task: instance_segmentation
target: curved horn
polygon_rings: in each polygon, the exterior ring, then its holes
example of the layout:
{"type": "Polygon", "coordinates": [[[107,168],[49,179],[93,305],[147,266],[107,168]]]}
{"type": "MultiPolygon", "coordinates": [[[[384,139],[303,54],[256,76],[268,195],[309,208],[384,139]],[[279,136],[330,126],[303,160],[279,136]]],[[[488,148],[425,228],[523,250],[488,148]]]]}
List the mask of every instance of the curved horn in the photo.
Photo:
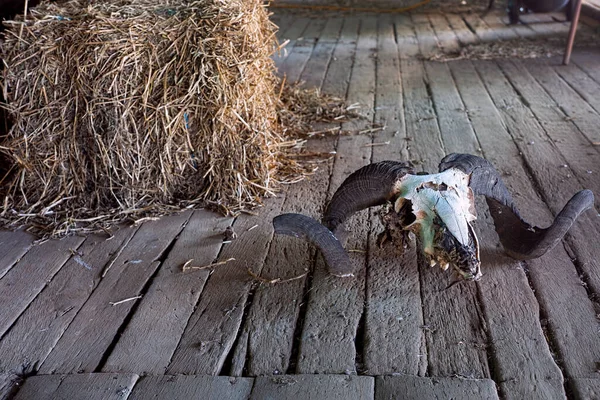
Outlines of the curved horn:
{"type": "Polygon", "coordinates": [[[451,154],[443,158],[439,166],[440,171],[456,168],[470,175],[470,186],[475,194],[484,195],[494,221],[495,226],[501,242],[507,253],[514,258],[523,260],[536,258],[541,256],[554,247],[563,237],[581,213],[593,206],[594,198],[593,193],[589,190],[582,190],[574,195],[555,218],[551,226],[547,228],[541,228],[530,225],[522,218],[499,174],[488,161],[479,157],[467,154],[451,154]]]}
{"type": "Polygon", "coordinates": [[[317,221],[310,217],[299,214],[291,213],[276,216],[273,220],[273,225],[276,233],[307,239],[311,243],[318,247],[325,259],[331,274],[340,277],[346,277],[353,276],[353,268],[347,253],[333,233],[317,221]]]}
{"type": "Polygon", "coordinates": [[[384,161],[370,164],[354,172],[342,183],[333,196],[328,206],[322,222],[333,232],[348,218],[357,211],[373,206],[380,205],[391,199],[397,192],[394,186],[397,181],[406,174],[413,174],[414,170],[408,163],[389,161],[384,161]]]}

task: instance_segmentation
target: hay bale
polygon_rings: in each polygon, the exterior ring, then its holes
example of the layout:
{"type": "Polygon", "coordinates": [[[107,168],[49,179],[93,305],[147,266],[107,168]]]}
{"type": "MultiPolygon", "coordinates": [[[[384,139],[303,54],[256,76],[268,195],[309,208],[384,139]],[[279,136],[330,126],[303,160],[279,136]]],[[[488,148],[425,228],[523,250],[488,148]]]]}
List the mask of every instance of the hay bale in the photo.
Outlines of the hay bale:
{"type": "Polygon", "coordinates": [[[1,145],[2,154],[10,160],[10,172],[3,180],[2,218],[5,224],[34,223],[60,234],[84,229],[91,222],[117,221],[131,215],[142,216],[197,203],[218,205],[223,212],[233,212],[257,206],[261,196],[272,194],[281,179],[302,172],[283,155],[284,147],[290,145],[278,120],[279,88],[271,55],[277,45],[272,24],[261,0],[200,0],[187,3],[164,0],[130,0],[102,3],[74,0],[63,4],[47,3],[33,9],[25,22],[9,21],[0,53],[6,65],[4,73],[4,93],[14,126],[1,145]]]}

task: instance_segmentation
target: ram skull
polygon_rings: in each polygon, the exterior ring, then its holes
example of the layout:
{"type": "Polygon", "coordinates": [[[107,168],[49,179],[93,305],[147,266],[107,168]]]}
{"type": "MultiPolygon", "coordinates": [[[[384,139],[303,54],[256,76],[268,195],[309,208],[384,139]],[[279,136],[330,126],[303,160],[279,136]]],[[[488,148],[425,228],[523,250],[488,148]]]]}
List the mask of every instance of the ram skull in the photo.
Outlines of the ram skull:
{"type": "Polygon", "coordinates": [[[432,266],[438,263],[444,271],[451,265],[465,280],[476,280],[481,277],[479,245],[472,223],[476,218],[474,195],[485,195],[500,240],[506,252],[514,258],[523,260],[540,257],[555,246],[563,237],[580,214],[593,205],[594,199],[591,191],[583,190],[574,195],[556,217],[549,228],[541,228],[530,225],[522,218],[500,176],[489,162],[479,157],[467,154],[450,154],[441,161],[438,174],[418,175],[408,163],[385,161],[368,165],[351,174],[337,190],[327,208],[322,224],[309,217],[298,214],[284,214],[274,218],[273,222],[276,233],[303,237],[316,245],[323,254],[331,273],[337,276],[353,276],[353,270],[347,254],[336,236],[346,220],[356,212],[369,207],[390,203],[386,213],[381,216],[386,230],[380,235],[381,243],[390,238],[394,241],[408,232],[413,232],[419,239],[423,252],[432,266]]]}

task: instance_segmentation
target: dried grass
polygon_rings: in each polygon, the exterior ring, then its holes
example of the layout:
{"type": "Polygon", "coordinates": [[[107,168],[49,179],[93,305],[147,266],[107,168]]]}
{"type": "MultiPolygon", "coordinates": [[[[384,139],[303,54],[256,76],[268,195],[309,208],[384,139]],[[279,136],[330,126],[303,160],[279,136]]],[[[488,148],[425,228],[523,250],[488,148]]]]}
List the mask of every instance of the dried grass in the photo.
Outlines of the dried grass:
{"type": "Polygon", "coordinates": [[[76,0],[61,4],[47,3],[32,10],[26,21],[8,21],[0,53],[5,62],[3,90],[14,126],[0,148],[9,165],[1,186],[2,203],[0,221],[4,226],[16,227],[25,224],[38,233],[53,236],[104,229],[117,222],[165,214],[196,204],[209,205],[229,215],[260,205],[262,197],[273,195],[281,183],[301,179],[306,170],[287,154],[298,146],[296,135],[308,131],[311,120],[336,118],[346,112],[341,101],[282,85],[275,76],[271,55],[277,47],[275,29],[261,0],[198,0],[187,3],[164,0],[133,0],[98,3],[76,0]]]}

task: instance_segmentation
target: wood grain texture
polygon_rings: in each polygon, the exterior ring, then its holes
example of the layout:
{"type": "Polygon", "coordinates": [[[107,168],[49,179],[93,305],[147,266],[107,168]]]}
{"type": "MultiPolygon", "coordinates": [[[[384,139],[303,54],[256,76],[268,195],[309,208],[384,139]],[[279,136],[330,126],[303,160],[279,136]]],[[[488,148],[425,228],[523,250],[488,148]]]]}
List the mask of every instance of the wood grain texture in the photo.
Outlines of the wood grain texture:
{"type": "Polygon", "coordinates": [[[451,29],[453,30],[460,44],[464,46],[469,44],[478,43],[479,39],[469,28],[459,14],[446,14],[445,17],[447,20],[451,29]]]}
{"type": "Polygon", "coordinates": [[[20,317],[6,335],[0,339],[0,370],[28,373],[35,371],[46,358],[101,280],[102,273],[107,265],[116,258],[137,230],[137,227],[122,227],[114,232],[108,240],[106,236],[90,235],[78,249],[76,255],[71,257],[20,317]]]}
{"type": "Polygon", "coordinates": [[[428,18],[437,38],[440,48],[445,52],[456,52],[460,49],[460,44],[458,38],[455,33],[450,26],[447,20],[443,14],[429,14],[428,18]]]}
{"type": "MultiPolygon", "coordinates": [[[[354,340],[363,310],[364,298],[364,253],[355,252],[350,254],[356,277],[342,279],[330,276],[324,265],[322,258],[318,259],[309,293],[308,305],[301,336],[301,341],[297,369],[297,373],[343,373],[356,371],[355,361],[357,352],[354,340]]],[[[374,90],[375,84],[375,65],[374,52],[377,46],[377,17],[370,16],[362,19],[356,49],[356,53],[346,99],[348,104],[360,103],[361,107],[359,111],[363,118],[344,123],[342,129],[356,132],[369,127],[373,117],[374,90]]],[[[344,135],[339,138],[336,156],[329,188],[329,198],[348,175],[369,162],[371,153],[371,138],[366,135],[344,135]]],[[[352,234],[346,246],[347,249],[366,249],[366,237],[368,230],[368,212],[364,211],[357,214],[347,222],[346,227],[352,234]]]]}
{"type": "MultiPolygon", "coordinates": [[[[431,268],[424,257],[419,257],[420,284],[423,308],[423,317],[427,346],[428,374],[435,376],[450,376],[457,375],[472,378],[485,378],[489,377],[485,347],[487,340],[481,306],[477,298],[477,289],[475,285],[467,283],[446,289],[456,278],[452,276],[452,271],[442,271],[439,267],[431,268]]],[[[447,152],[478,148],[476,139],[456,90],[451,87],[452,79],[445,66],[430,68],[430,74],[426,76],[425,67],[416,63],[407,61],[402,66],[408,136],[412,138],[409,152],[411,159],[419,161],[417,169],[432,173],[437,171],[438,163],[447,152]],[[456,124],[462,129],[460,141],[453,139],[458,133],[454,131],[456,124]],[[447,104],[451,104],[451,109],[447,109],[447,104]],[[411,77],[405,78],[408,72],[411,77]]]]}
{"type": "Polygon", "coordinates": [[[138,301],[146,282],[152,277],[160,263],[157,261],[181,230],[191,215],[190,210],[180,214],[162,218],[157,221],[150,221],[143,224],[120,254],[105,271],[104,277],[41,366],[39,371],[44,374],[56,373],[93,372],[98,368],[101,361],[133,307],[138,301]],[[134,299],[121,303],[117,302],[128,299],[134,299]]]}
{"type": "Polygon", "coordinates": [[[105,372],[132,372],[148,374],[164,374],[192,312],[212,271],[211,269],[182,271],[182,266],[192,259],[188,267],[200,267],[210,265],[216,259],[223,245],[223,232],[234,220],[204,210],[196,210],[193,214],[183,230],[145,295],[143,300],[133,316],[102,369],[105,372]]]}
{"type": "Polygon", "coordinates": [[[13,268],[8,271],[0,281],[0,304],[2,304],[2,313],[0,313],[0,337],[4,335],[25,309],[41,291],[72,255],[71,250],[75,250],[80,246],[84,239],[80,237],[69,237],[61,240],[52,240],[33,247],[25,254],[13,268]]]}
{"type": "MultiPolygon", "coordinates": [[[[565,396],[562,385],[563,377],[553,358],[545,338],[539,318],[539,306],[525,274],[525,265],[504,255],[488,212],[480,198],[477,203],[478,215],[476,227],[482,246],[482,268],[484,276],[478,283],[480,296],[483,301],[493,357],[494,368],[497,380],[506,384],[503,390],[506,398],[519,399],[532,393],[532,388],[549,398],[560,398],[565,396]]],[[[513,142],[507,138],[506,127],[471,62],[467,61],[460,61],[450,67],[461,96],[467,109],[473,126],[486,156],[502,175],[505,181],[516,174],[527,175],[518,161],[519,153],[513,142]]],[[[521,198],[521,193],[512,191],[515,198],[521,198]]]]}
{"type": "Polygon", "coordinates": [[[41,400],[70,399],[68,400],[120,400],[127,399],[134,385],[138,378],[137,374],[111,374],[96,373],[92,374],[56,375],[38,375],[27,378],[22,388],[16,395],[15,400],[28,400],[32,399],[41,400]]]}
{"type": "Polygon", "coordinates": [[[18,262],[27,251],[33,246],[34,236],[22,230],[10,231],[4,231],[0,231],[0,280],[7,273],[14,264],[18,262]]]}
{"type": "Polygon", "coordinates": [[[309,400],[368,400],[374,398],[374,378],[365,376],[323,375],[283,375],[285,376],[265,377],[259,377],[255,379],[255,384],[250,397],[251,400],[265,400],[286,399],[309,400]]]}
{"type": "Polygon", "coordinates": [[[15,374],[11,374],[9,373],[5,374],[0,372],[0,400],[7,400],[13,397],[14,393],[18,390],[21,383],[21,378],[15,374]]]}
{"type": "Polygon", "coordinates": [[[141,378],[136,384],[128,400],[142,400],[161,399],[178,400],[199,399],[248,400],[253,384],[253,378],[234,378],[223,376],[214,377],[212,376],[188,376],[180,375],[174,376],[164,375],[162,376],[149,376],[141,378]]]}
{"type": "MultiPolygon", "coordinates": [[[[233,375],[241,375],[240,365],[244,365],[249,376],[284,373],[288,370],[292,354],[294,338],[308,273],[314,262],[315,251],[307,242],[286,236],[275,236],[272,242],[262,270],[262,277],[267,280],[278,279],[284,280],[296,277],[301,277],[288,282],[272,284],[260,284],[256,290],[242,332],[235,349],[234,364],[237,368],[233,375]]],[[[317,220],[321,219],[331,171],[327,164],[322,164],[316,173],[298,184],[287,188],[282,212],[294,212],[313,217],[317,220]]],[[[312,68],[300,74],[302,80],[306,79],[319,89],[327,72],[334,44],[330,43],[336,31],[339,36],[342,21],[333,19],[326,27],[322,34],[326,39],[319,39],[308,62],[312,68]]],[[[335,154],[336,136],[330,135],[322,138],[316,137],[309,139],[306,145],[306,152],[311,153],[335,154]]]]}
{"type": "Polygon", "coordinates": [[[300,75],[311,55],[317,40],[326,23],[326,20],[322,18],[316,18],[310,20],[310,21],[302,35],[296,38],[294,45],[286,59],[278,66],[279,74],[286,77],[286,82],[293,85],[298,82],[300,75]]]}
{"type": "Polygon", "coordinates": [[[248,270],[259,276],[273,235],[272,219],[280,214],[285,196],[281,196],[266,200],[259,216],[241,215],[234,221],[233,228],[239,237],[223,249],[218,260],[235,259],[215,269],[205,286],[199,302],[187,325],[167,370],[168,374],[215,375],[220,372],[229,353],[233,348],[242,319],[247,299],[254,281],[248,270]]]}
{"type": "Polygon", "coordinates": [[[426,59],[439,51],[440,44],[439,43],[434,30],[428,18],[425,14],[412,14],[412,19],[416,36],[418,40],[419,48],[421,56],[426,59]]]}
{"type": "MultiPolygon", "coordinates": [[[[543,257],[526,262],[537,298],[547,318],[553,341],[557,347],[568,377],[590,377],[595,375],[595,360],[600,359],[598,342],[599,338],[593,332],[597,331],[598,325],[593,308],[571,259],[563,247],[559,245],[543,257]]],[[[550,192],[552,187],[559,191],[562,171],[554,166],[560,157],[550,145],[531,146],[515,139],[522,137],[532,137],[541,130],[528,108],[524,107],[498,68],[496,64],[488,62],[477,62],[476,66],[510,134],[505,140],[514,139],[513,149],[496,153],[490,150],[490,161],[501,170],[512,170],[512,175],[506,176],[505,182],[521,209],[528,212],[523,217],[539,225],[547,225],[552,216],[539,198],[527,177],[527,173],[523,168],[519,157],[523,157],[548,203],[552,204],[550,192]]],[[[509,135],[504,129],[496,134],[509,135]]]]}
{"type": "MultiPolygon", "coordinates": [[[[369,245],[364,340],[364,373],[371,375],[395,373],[417,374],[420,360],[420,348],[423,337],[421,328],[423,324],[417,264],[416,247],[414,243],[407,249],[398,249],[391,245],[379,248],[376,243],[376,237],[383,230],[378,209],[371,211],[370,219],[371,231],[369,237],[369,245]]],[[[386,78],[378,79],[376,89],[375,122],[385,127],[382,131],[376,133],[373,142],[390,144],[373,147],[372,161],[377,162],[385,160],[409,160],[404,120],[402,86],[400,72],[398,48],[395,41],[391,16],[380,16],[379,21],[377,76],[386,78]]]]}
{"type": "Polygon", "coordinates": [[[281,67],[289,55],[295,45],[297,37],[300,37],[307,27],[310,22],[309,18],[300,17],[298,18],[294,18],[289,26],[281,33],[277,35],[281,44],[287,43],[282,49],[273,56],[274,62],[276,67],[279,71],[278,75],[283,76],[284,72],[281,67]]]}
{"type": "Polygon", "coordinates": [[[438,400],[448,399],[459,400],[482,399],[491,400],[498,399],[494,381],[487,379],[476,380],[472,379],[448,378],[428,378],[409,376],[385,376],[376,378],[376,393],[375,400],[389,400],[401,398],[407,400],[434,399],[438,400]]]}
{"type": "Polygon", "coordinates": [[[570,383],[570,387],[574,389],[573,398],[577,400],[591,400],[600,399],[600,379],[594,378],[581,378],[577,379],[573,379],[570,383]]]}

